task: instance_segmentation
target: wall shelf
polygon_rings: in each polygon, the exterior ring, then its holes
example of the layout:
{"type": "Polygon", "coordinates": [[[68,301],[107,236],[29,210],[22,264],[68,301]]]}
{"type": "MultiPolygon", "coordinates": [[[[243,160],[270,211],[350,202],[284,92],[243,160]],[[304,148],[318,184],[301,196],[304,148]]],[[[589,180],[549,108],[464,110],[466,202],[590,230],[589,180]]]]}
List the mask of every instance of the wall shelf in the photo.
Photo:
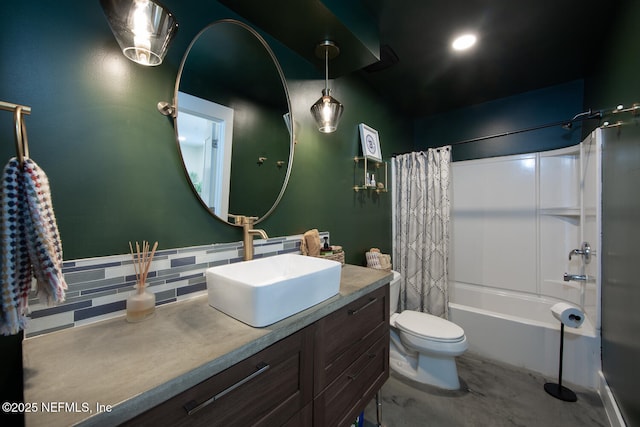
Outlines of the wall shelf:
{"type": "Polygon", "coordinates": [[[540,215],[558,216],[575,217],[580,217],[580,207],[556,207],[554,208],[541,208],[539,211],[540,215]]]}
{"type": "Polygon", "coordinates": [[[353,189],[357,192],[363,190],[375,191],[377,193],[385,193],[389,191],[387,186],[388,180],[388,169],[386,161],[378,161],[364,157],[359,157],[357,156],[353,158],[354,162],[354,182],[353,189]],[[371,186],[370,180],[370,176],[372,174],[375,176],[376,184],[371,186]],[[362,172],[358,171],[362,167],[362,172]]]}
{"type": "MultiPolygon", "coordinates": [[[[577,217],[581,217],[581,212],[579,207],[554,207],[552,208],[541,208],[539,211],[540,215],[554,216],[577,217]]],[[[596,208],[585,208],[583,213],[587,217],[595,217],[596,213],[596,208]]]]}

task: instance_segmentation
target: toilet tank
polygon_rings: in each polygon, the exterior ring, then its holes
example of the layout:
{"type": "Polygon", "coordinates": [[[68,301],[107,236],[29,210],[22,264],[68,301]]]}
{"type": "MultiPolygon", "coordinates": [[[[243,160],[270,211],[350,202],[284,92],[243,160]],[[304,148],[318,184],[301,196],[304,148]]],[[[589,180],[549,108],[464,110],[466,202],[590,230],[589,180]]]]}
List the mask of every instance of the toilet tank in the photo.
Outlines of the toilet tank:
{"type": "Polygon", "coordinates": [[[392,270],[393,277],[390,283],[390,314],[395,313],[398,308],[400,289],[401,274],[398,272],[392,270]]]}

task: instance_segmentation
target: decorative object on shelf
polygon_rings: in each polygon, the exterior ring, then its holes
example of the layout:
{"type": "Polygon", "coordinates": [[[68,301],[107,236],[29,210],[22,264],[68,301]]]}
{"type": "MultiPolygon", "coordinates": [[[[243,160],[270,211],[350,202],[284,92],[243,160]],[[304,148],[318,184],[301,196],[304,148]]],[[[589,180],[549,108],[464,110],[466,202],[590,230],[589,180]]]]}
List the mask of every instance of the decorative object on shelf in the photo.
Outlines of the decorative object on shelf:
{"type": "Polygon", "coordinates": [[[387,162],[382,161],[371,161],[366,158],[368,157],[354,157],[354,184],[353,189],[357,192],[361,190],[375,190],[376,193],[387,192],[387,162]],[[358,169],[360,160],[363,160],[364,176],[358,169]]]}
{"type": "Polygon", "coordinates": [[[140,243],[136,242],[136,250],[135,255],[131,241],[129,243],[134,269],[136,276],[136,292],[128,297],[126,301],[126,321],[132,323],[139,322],[153,316],[155,312],[155,294],[146,290],[146,281],[153,258],[158,245],[157,240],[154,244],[153,248],[149,252],[149,242],[143,241],[141,253],[140,243]]]}
{"type": "Polygon", "coordinates": [[[317,57],[325,59],[325,87],[322,92],[322,96],[317,102],[312,105],[310,110],[319,127],[319,131],[325,133],[330,133],[336,131],[338,124],[343,112],[344,107],[341,103],[330,95],[331,91],[328,84],[329,74],[328,64],[330,59],[337,57],[340,51],[338,47],[334,41],[325,40],[317,45],[315,52],[317,57]]]}
{"type": "Polygon", "coordinates": [[[382,156],[381,152],[378,132],[374,129],[370,127],[363,123],[359,124],[360,135],[362,147],[363,157],[381,162],[382,160],[382,156]]]}
{"type": "Polygon", "coordinates": [[[178,24],[173,14],[161,5],[151,0],[99,0],[110,27],[123,53],[129,59],[144,66],[156,66],[161,64],[170,43],[177,31],[178,24]]]}

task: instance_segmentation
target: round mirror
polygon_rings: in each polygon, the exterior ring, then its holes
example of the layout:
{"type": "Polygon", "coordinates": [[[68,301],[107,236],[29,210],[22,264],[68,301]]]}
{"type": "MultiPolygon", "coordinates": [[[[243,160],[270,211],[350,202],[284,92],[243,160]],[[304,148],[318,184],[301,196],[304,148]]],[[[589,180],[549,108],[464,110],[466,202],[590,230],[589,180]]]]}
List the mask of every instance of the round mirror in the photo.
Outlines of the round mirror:
{"type": "Polygon", "coordinates": [[[250,26],[235,20],[219,20],[204,28],[192,41],[182,61],[177,77],[174,98],[176,134],[184,168],[193,190],[203,205],[216,217],[228,223],[233,223],[229,216],[238,215],[258,217],[257,223],[265,218],[274,210],[286,188],[293,160],[293,123],[287,86],[281,67],[265,40],[250,26]]]}

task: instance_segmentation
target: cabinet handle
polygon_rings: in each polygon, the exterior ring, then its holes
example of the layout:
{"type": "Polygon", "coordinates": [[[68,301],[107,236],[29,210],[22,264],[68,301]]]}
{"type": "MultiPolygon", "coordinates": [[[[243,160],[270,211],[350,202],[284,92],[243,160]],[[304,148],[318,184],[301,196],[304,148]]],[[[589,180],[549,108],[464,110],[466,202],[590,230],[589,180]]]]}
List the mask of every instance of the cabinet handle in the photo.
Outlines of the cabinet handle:
{"type": "MultiPolygon", "coordinates": [[[[368,365],[369,364],[365,364],[358,372],[354,374],[348,375],[348,377],[350,380],[354,380],[365,370],[368,365]]],[[[374,353],[368,353],[367,356],[369,360],[375,358],[376,354],[374,353]]]]}
{"type": "Polygon", "coordinates": [[[186,409],[188,415],[192,415],[227,394],[246,383],[252,379],[263,373],[271,367],[266,362],[260,362],[256,367],[257,370],[248,376],[238,382],[227,388],[203,402],[199,404],[194,400],[187,402],[184,406],[185,411],[186,409]]]}
{"type": "Polygon", "coordinates": [[[369,302],[368,302],[364,305],[361,307],[357,309],[352,309],[348,310],[348,314],[351,315],[355,315],[359,312],[365,309],[376,302],[377,301],[377,297],[370,297],[369,302]]]}

